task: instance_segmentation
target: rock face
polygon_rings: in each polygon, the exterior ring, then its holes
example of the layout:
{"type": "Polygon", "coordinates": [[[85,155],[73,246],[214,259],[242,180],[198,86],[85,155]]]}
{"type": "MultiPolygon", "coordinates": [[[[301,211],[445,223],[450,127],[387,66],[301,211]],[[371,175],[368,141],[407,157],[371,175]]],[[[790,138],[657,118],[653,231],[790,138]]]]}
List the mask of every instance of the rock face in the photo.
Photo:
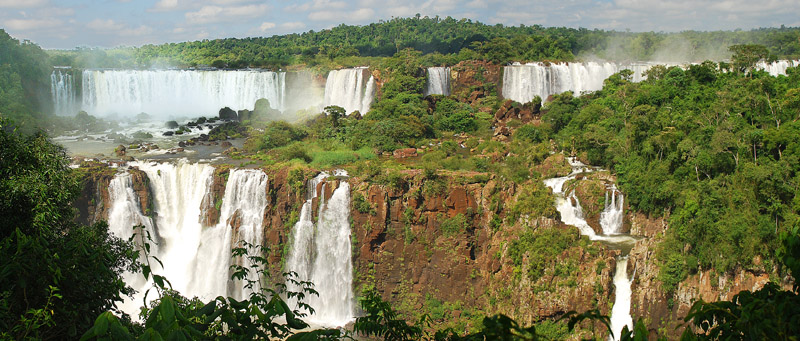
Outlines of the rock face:
{"type": "MultiPolygon", "coordinates": [[[[476,61],[463,61],[451,67],[452,94],[463,101],[471,104],[475,103],[480,99],[492,95],[492,89],[486,86],[488,84],[497,85],[495,94],[502,93],[500,88],[501,84],[500,66],[488,62],[474,60],[476,61]]],[[[481,111],[491,112],[491,108],[482,108],[481,111]]]]}
{"type": "Polygon", "coordinates": [[[398,149],[394,150],[393,155],[396,158],[404,158],[413,157],[417,156],[417,153],[416,148],[405,148],[401,149],[398,149]]]}

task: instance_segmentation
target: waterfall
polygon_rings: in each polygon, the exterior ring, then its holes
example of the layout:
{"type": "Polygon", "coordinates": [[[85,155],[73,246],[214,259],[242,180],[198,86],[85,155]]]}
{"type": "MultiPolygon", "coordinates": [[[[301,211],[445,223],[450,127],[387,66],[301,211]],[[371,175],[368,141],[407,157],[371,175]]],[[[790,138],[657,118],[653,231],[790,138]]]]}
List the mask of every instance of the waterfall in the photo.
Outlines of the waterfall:
{"type": "Polygon", "coordinates": [[[72,75],[67,69],[57,68],[51,72],[51,94],[54,106],[54,114],[61,116],[74,116],[77,112],[78,109],[73,79],[72,75]]]}
{"type": "Polygon", "coordinates": [[[625,69],[633,70],[632,81],[637,82],[645,79],[644,72],[656,64],[652,63],[642,63],[620,64],[608,62],[548,63],[535,63],[521,64],[517,63],[504,67],[503,71],[502,90],[503,97],[521,103],[530,102],[535,96],[539,96],[543,101],[552,95],[570,91],[577,95],[602,89],[604,81],[610,76],[625,69]]]}
{"type": "MultiPolygon", "coordinates": [[[[322,180],[329,176],[325,172],[308,181],[309,193],[301,210],[300,219],[293,228],[291,248],[286,263],[287,271],[297,272],[297,280],[312,282],[319,296],[307,296],[305,302],[315,309],[315,313],[307,319],[313,323],[323,326],[342,326],[353,319],[354,301],[352,289],[352,269],[349,212],[350,214],[350,188],[347,182],[342,181],[326,203],[324,195],[320,198],[318,219],[316,225],[312,221],[312,202],[317,195],[316,189],[322,180]]],[[[299,287],[290,283],[288,286],[289,290],[298,291],[299,287]]],[[[322,193],[325,192],[326,183],[322,183],[322,193]]],[[[291,302],[296,307],[296,301],[291,302]]]]}
{"type": "Polygon", "coordinates": [[[617,191],[616,187],[612,185],[610,189],[606,192],[605,201],[605,206],[603,211],[600,215],[600,224],[603,230],[603,233],[609,235],[621,233],[623,225],[623,215],[624,197],[621,192],[617,191]]]}
{"type": "Polygon", "coordinates": [[[619,340],[624,327],[627,326],[630,331],[633,327],[632,317],[630,313],[631,295],[632,295],[631,286],[632,278],[628,279],[627,269],[628,256],[620,256],[617,260],[616,270],[614,275],[615,297],[615,301],[612,310],[610,319],[611,329],[614,334],[614,338],[608,338],[611,340],[619,340]]]}
{"type": "MultiPolygon", "coordinates": [[[[140,233],[148,232],[155,237],[155,231],[153,221],[143,213],[139,203],[139,198],[134,190],[131,175],[125,172],[117,174],[110,182],[108,190],[109,190],[110,209],[108,219],[109,231],[119,238],[126,240],[132,236],[134,231],[132,227],[138,225],[144,225],[144,231],[136,231],[140,233]]],[[[118,304],[118,308],[136,318],[141,305],[144,292],[149,285],[140,273],[125,272],[122,276],[126,284],[138,291],[133,298],[123,296],[123,302],[118,304]]],[[[151,252],[157,252],[157,245],[151,245],[151,252]]]]}
{"type": "MultiPolygon", "coordinates": [[[[585,219],[580,202],[574,192],[565,193],[564,184],[568,181],[576,178],[579,174],[593,172],[593,169],[580,162],[570,158],[569,161],[572,168],[572,173],[564,177],[552,178],[544,180],[544,184],[552,189],[556,197],[556,206],[561,216],[561,221],[565,224],[577,227],[582,235],[588,236],[590,240],[601,241],[616,246],[631,246],[636,241],[630,235],[620,234],[624,215],[623,208],[623,196],[613,185],[607,194],[605,208],[601,215],[601,225],[603,229],[603,234],[598,236],[585,219]]],[[[623,251],[626,255],[617,259],[617,265],[614,276],[615,292],[616,299],[611,313],[612,331],[618,340],[622,329],[626,324],[629,329],[633,328],[632,319],[630,314],[631,290],[631,281],[627,275],[627,251],[623,251]]]]}
{"type": "Polygon", "coordinates": [[[131,117],[143,112],[163,120],[181,116],[215,116],[220,108],[227,106],[235,110],[254,108],[255,101],[261,98],[269,100],[271,108],[283,110],[285,89],[285,73],[253,70],[226,71],[174,70],[84,70],[83,75],[83,108],[93,114],[100,116],[119,115],[131,117]]]}
{"type": "Polygon", "coordinates": [[[425,92],[425,96],[436,94],[448,96],[450,95],[450,67],[429,67],[427,70],[427,83],[425,92]]]}
{"type": "MultiPolygon", "coordinates": [[[[130,174],[120,172],[112,181],[109,187],[111,206],[109,217],[109,228],[117,237],[126,238],[130,236],[134,225],[143,224],[152,237],[150,256],[157,256],[164,264],[163,270],[153,262],[153,272],[166,277],[175,289],[187,297],[197,297],[206,301],[219,296],[228,296],[238,299],[246,298],[249,293],[242,290],[243,283],[231,281],[229,268],[232,263],[231,250],[241,239],[259,246],[262,242],[264,213],[267,206],[267,175],[259,170],[234,169],[230,171],[221,207],[220,222],[215,226],[201,227],[201,202],[210,189],[214,168],[209,165],[180,160],[176,163],[131,162],[130,166],[137,167],[147,175],[153,200],[154,220],[143,214],[134,191],[130,174]]],[[[145,282],[141,274],[125,274],[125,282],[139,292],[133,300],[126,299],[120,308],[133,316],[137,314],[144,292],[152,286],[152,282],[145,282]]],[[[237,259],[238,264],[248,267],[252,266],[247,259],[237,259]]],[[[257,273],[251,272],[248,278],[257,279],[257,273]]],[[[152,292],[148,299],[156,297],[152,292]]]]}
{"type": "Polygon", "coordinates": [[[800,66],[800,60],[780,60],[770,63],[761,61],[756,64],[756,69],[767,71],[771,76],[786,75],[786,69],[790,67],[795,67],[800,66]]]}
{"type": "Polygon", "coordinates": [[[348,114],[358,110],[362,115],[367,113],[374,99],[375,89],[375,80],[369,73],[367,67],[359,67],[350,69],[334,70],[330,71],[328,75],[325,87],[324,102],[324,106],[336,105],[344,108],[348,114]],[[369,78],[365,80],[367,74],[369,78]]]}

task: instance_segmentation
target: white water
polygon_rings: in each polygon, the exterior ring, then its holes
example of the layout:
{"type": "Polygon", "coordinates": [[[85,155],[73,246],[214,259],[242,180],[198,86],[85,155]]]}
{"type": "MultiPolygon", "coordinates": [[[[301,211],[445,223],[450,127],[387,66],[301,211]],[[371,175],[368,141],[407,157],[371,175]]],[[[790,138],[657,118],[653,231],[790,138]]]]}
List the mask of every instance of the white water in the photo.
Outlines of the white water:
{"type": "Polygon", "coordinates": [[[600,224],[603,230],[603,233],[609,235],[622,233],[623,221],[624,211],[623,213],[624,201],[624,197],[622,193],[616,189],[617,188],[613,185],[606,191],[605,206],[603,211],[600,215],[600,224]]]}
{"type": "Polygon", "coordinates": [[[627,266],[628,256],[620,256],[617,260],[616,270],[614,275],[615,299],[611,314],[611,329],[614,334],[614,338],[608,338],[612,340],[619,340],[624,327],[627,326],[630,331],[633,327],[632,317],[630,313],[631,295],[632,295],[631,286],[632,278],[629,279],[627,273],[627,266]]]}
{"type": "Polygon", "coordinates": [[[345,108],[347,115],[357,110],[363,115],[367,113],[374,99],[375,91],[375,81],[373,76],[369,75],[368,68],[364,67],[344,69],[330,71],[327,78],[324,97],[324,107],[332,105],[336,105],[345,108]]]}
{"type": "Polygon", "coordinates": [[[54,69],[51,74],[51,94],[54,106],[54,114],[61,116],[74,116],[78,111],[77,99],[73,82],[73,78],[71,74],[65,70],[59,69],[54,69]]]}
{"type": "Polygon", "coordinates": [[[119,115],[123,117],[131,117],[144,112],[159,120],[167,120],[177,117],[216,116],[220,108],[227,106],[235,110],[246,109],[253,109],[256,101],[261,98],[269,100],[271,108],[283,110],[285,87],[285,73],[253,70],[226,71],[176,70],[85,70],[82,75],[83,81],[83,109],[91,114],[99,116],[119,115]]]}
{"type": "Polygon", "coordinates": [[[424,95],[426,96],[434,94],[449,96],[450,94],[450,67],[429,67],[427,70],[427,86],[424,95]]]}
{"type": "MultiPolygon", "coordinates": [[[[300,219],[292,229],[292,244],[286,264],[287,270],[297,272],[297,280],[312,282],[319,296],[307,296],[304,302],[315,308],[315,313],[308,317],[308,321],[315,325],[331,327],[344,325],[353,320],[354,302],[352,287],[352,269],[349,215],[350,193],[349,183],[342,181],[333,193],[330,200],[326,202],[324,196],[320,198],[318,219],[315,225],[312,220],[312,202],[317,196],[316,186],[329,174],[323,173],[308,182],[309,192],[301,210],[300,219]]],[[[292,291],[300,291],[298,286],[289,284],[288,289],[292,291]]],[[[324,193],[324,187],[328,184],[323,184],[320,192],[324,193]]],[[[296,301],[292,300],[291,304],[296,307],[296,301]]]]}
{"type": "Polygon", "coordinates": [[[644,63],[632,64],[619,64],[607,62],[585,62],[583,63],[554,63],[550,64],[540,63],[517,64],[504,67],[503,71],[502,92],[504,98],[513,100],[520,103],[530,102],[537,95],[544,101],[551,95],[558,94],[571,90],[576,96],[585,93],[602,89],[604,80],[610,76],[624,69],[629,69],[634,72],[632,80],[638,82],[644,78],[643,73],[653,65],[644,63]]]}
{"type": "MultiPolygon", "coordinates": [[[[679,64],[654,63],[650,62],[622,64],[607,62],[544,63],[539,62],[523,64],[516,63],[503,68],[502,93],[503,97],[521,103],[528,103],[537,95],[544,101],[551,95],[572,91],[576,96],[589,92],[601,90],[605,79],[614,74],[625,69],[633,70],[632,81],[639,82],[646,79],[645,72],[655,65],[675,66],[679,64]]],[[[780,60],[770,64],[759,62],[756,67],[765,70],[773,76],[786,75],[786,68],[800,65],[800,60],[780,60]]]]}
{"type": "Polygon", "coordinates": [[[786,76],[786,69],[790,67],[795,67],[800,66],[800,60],[779,60],[772,63],[768,63],[761,61],[756,64],[756,68],[767,71],[770,75],[775,76],[782,75],[786,76]]]}
{"type": "MultiPolygon", "coordinates": [[[[134,234],[133,226],[144,225],[144,231],[136,231],[140,236],[148,231],[155,239],[155,232],[153,221],[148,217],[144,215],[140,207],[139,199],[133,188],[131,175],[127,172],[118,174],[110,181],[109,188],[110,209],[108,218],[109,230],[116,236],[126,240],[134,234]]],[[[119,309],[129,314],[136,320],[141,305],[144,292],[149,285],[140,273],[133,273],[125,272],[122,277],[126,284],[139,291],[133,298],[123,297],[123,302],[117,305],[119,309]]],[[[157,245],[152,245],[151,252],[156,252],[157,245]]]]}
{"type": "MultiPolygon", "coordinates": [[[[170,282],[173,288],[188,297],[196,296],[205,301],[221,296],[230,296],[240,300],[250,293],[242,291],[242,283],[230,282],[231,248],[239,239],[260,245],[263,233],[262,224],[267,202],[266,190],[267,176],[260,170],[231,170],[222,201],[220,221],[216,226],[202,228],[200,220],[202,200],[209,190],[214,170],[212,166],[180,160],[176,163],[158,163],[134,162],[130,164],[145,172],[149,180],[153,201],[154,221],[142,213],[128,173],[117,174],[109,187],[112,205],[109,217],[110,230],[119,237],[126,238],[132,234],[131,226],[143,223],[152,236],[150,255],[158,257],[164,264],[163,270],[155,261],[151,262],[153,273],[165,276],[170,282]],[[231,222],[235,219],[241,223],[235,235],[231,222]]],[[[152,287],[152,282],[145,282],[141,274],[125,274],[126,283],[139,292],[132,301],[127,299],[119,308],[135,317],[138,312],[145,291],[152,287]]],[[[148,296],[148,301],[157,297],[152,291],[148,296]]],[[[251,266],[247,260],[240,260],[244,266],[251,266]]],[[[256,279],[256,273],[251,273],[249,278],[256,279]]]]}
{"type": "MultiPolygon", "coordinates": [[[[601,224],[603,228],[603,234],[598,235],[585,220],[580,203],[574,192],[565,193],[563,187],[565,183],[580,174],[595,171],[578,161],[569,159],[573,171],[569,176],[554,178],[544,180],[545,185],[551,188],[556,196],[556,206],[561,215],[561,219],[563,223],[577,227],[583,235],[587,236],[592,240],[596,240],[618,245],[632,245],[636,240],[629,235],[621,234],[623,219],[623,196],[615,187],[611,187],[611,204],[607,200],[605,209],[601,214],[601,224]]],[[[614,279],[616,300],[612,309],[611,318],[612,331],[618,340],[622,327],[627,325],[630,330],[633,326],[630,312],[631,290],[631,279],[627,279],[627,256],[618,258],[614,279]]]]}

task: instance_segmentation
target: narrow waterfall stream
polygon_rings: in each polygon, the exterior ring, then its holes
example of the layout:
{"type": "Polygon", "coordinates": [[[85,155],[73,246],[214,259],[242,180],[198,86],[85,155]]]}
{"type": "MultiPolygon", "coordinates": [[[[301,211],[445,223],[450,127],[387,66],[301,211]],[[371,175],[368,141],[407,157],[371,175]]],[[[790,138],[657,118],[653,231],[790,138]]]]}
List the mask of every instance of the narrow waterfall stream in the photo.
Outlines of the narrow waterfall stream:
{"type": "MultiPolygon", "coordinates": [[[[322,173],[308,182],[309,193],[302,208],[299,221],[294,225],[292,232],[292,246],[287,259],[286,270],[297,272],[299,281],[312,281],[320,296],[306,296],[306,302],[315,309],[315,313],[306,319],[313,325],[332,327],[342,326],[353,320],[354,314],[354,298],[352,288],[352,256],[350,234],[350,185],[342,180],[327,202],[324,195],[320,195],[318,217],[316,224],[312,221],[312,202],[317,196],[317,188],[320,182],[330,175],[322,173]]],[[[289,284],[289,290],[298,291],[299,287],[289,284]]],[[[323,183],[320,193],[324,193],[327,183],[323,183]]],[[[295,306],[297,302],[290,302],[295,306]]]]}
{"type": "Polygon", "coordinates": [[[605,207],[600,216],[600,223],[604,234],[597,234],[585,220],[580,202],[574,192],[565,193],[564,184],[568,181],[583,173],[593,172],[595,170],[576,160],[569,159],[572,170],[571,174],[564,177],[553,178],[544,180],[545,185],[551,188],[556,196],[556,206],[561,215],[561,219],[563,223],[577,227],[583,235],[588,236],[590,240],[600,241],[622,250],[623,254],[617,258],[616,270],[614,275],[615,299],[611,314],[611,328],[615,336],[611,340],[618,339],[624,326],[628,326],[629,330],[633,328],[632,318],[630,314],[631,290],[631,283],[634,278],[628,278],[627,269],[628,252],[636,240],[632,236],[622,233],[624,195],[613,186],[607,187],[605,207]]]}
{"type": "MultiPolygon", "coordinates": [[[[152,218],[144,214],[131,180],[131,176],[127,171],[116,174],[109,187],[111,206],[109,217],[109,228],[117,237],[128,238],[133,232],[132,226],[143,224],[152,237],[150,254],[159,258],[165,264],[163,269],[154,264],[153,272],[166,277],[174,289],[186,296],[210,300],[217,296],[229,296],[239,299],[247,297],[249,293],[242,290],[242,284],[230,280],[231,250],[241,239],[253,244],[261,244],[264,212],[268,204],[266,195],[267,177],[263,171],[232,169],[229,174],[221,208],[220,221],[216,226],[203,227],[201,223],[201,202],[210,189],[214,169],[211,165],[180,160],[176,163],[133,162],[129,165],[144,171],[148,178],[153,202],[152,209],[152,218]]],[[[146,282],[140,273],[124,275],[126,283],[138,291],[133,300],[127,298],[119,308],[136,318],[145,291],[152,286],[152,282],[146,282]]],[[[250,266],[246,259],[240,259],[241,265],[250,266]]],[[[257,279],[257,273],[250,273],[250,279],[257,279]]],[[[156,298],[151,292],[147,300],[156,298]]]]}
{"type": "Polygon", "coordinates": [[[436,94],[448,96],[450,95],[450,67],[429,67],[427,70],[426,89],[424,93],[425,96],[436,94]]]}

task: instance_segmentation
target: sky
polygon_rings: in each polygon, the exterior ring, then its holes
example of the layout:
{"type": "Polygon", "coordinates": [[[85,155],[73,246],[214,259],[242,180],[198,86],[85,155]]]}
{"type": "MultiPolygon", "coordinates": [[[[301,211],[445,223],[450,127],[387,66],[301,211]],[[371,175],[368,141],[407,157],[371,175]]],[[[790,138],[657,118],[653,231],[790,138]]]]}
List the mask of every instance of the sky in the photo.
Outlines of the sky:
{"type": "Polygon", "coordinates": [[[114,47],[232,37],[268,36],[331,28],[340,24],[361,25],[397,17],[409,17],[415,15],[466,18],[489,24],[559,26],[639,31],[725,30],[788,26],[800,26],[800,0],[382,0],[312,0],[308,1],[194,0],[0,0],[0,26],[15,38],[31,40],[44,48],[69,49],[76,47],[114,47]]]}

